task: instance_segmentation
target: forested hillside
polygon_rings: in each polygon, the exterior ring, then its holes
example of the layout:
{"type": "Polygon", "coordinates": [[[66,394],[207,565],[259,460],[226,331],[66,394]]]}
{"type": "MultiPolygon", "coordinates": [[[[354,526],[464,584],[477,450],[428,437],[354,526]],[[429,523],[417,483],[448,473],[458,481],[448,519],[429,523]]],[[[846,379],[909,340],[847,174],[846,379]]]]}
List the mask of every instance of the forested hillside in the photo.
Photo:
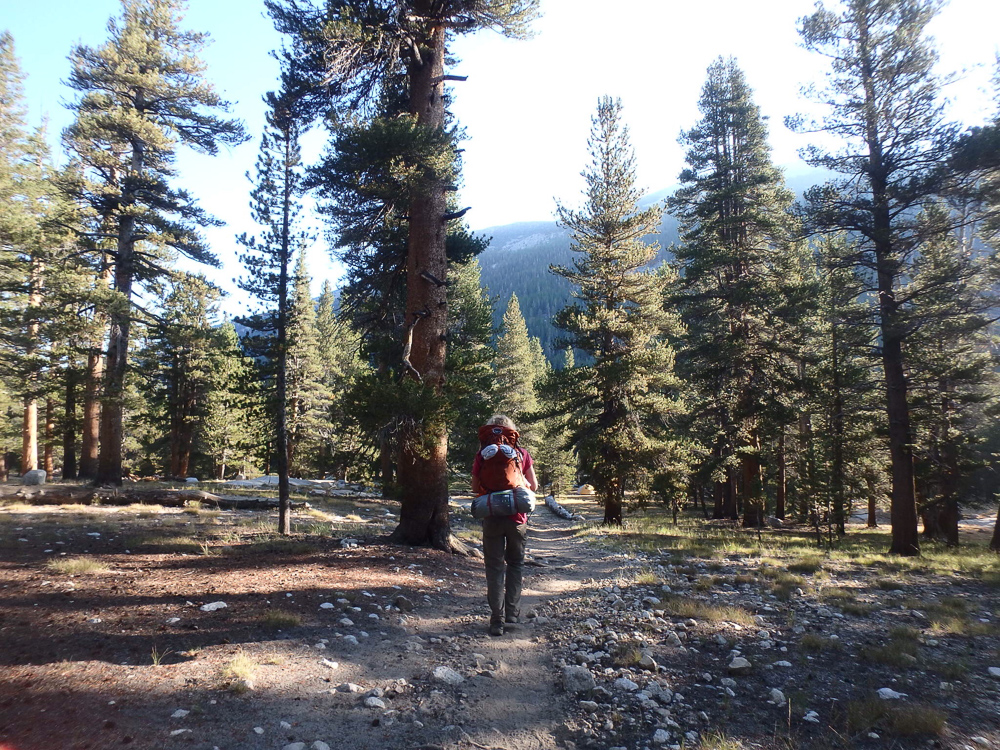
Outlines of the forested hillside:
{"type": "MultiPolygon", "coordinates": [[[[494,308],[494,323],[498,326],[511,293],[516,294],[530,335],[539,338],[547,356],[555,363],[561,363],[562,355],[558,353],[555,343],[558,334],[552,324],[554,314],[569,302],[572,288],[566,280],[549,272],[550,265],[564,265],[572,262],[569,233],[554,221],[544,222],[521,222],[478,230],[475,234],[491,241],[480,257],[482,280],[490,295],[497,299],[494,308]]],[[[670,248],[678,239],[677,220],[667,213],[663,219],[659,234],[647,236],[646,241],[659,243],[659,251],[652,265],[658,265],[672,257],[670,248]]],[[[787,186],[800,197],[810,187],[823,181],[826,171],[817,169],[800,169],[786,178],[787,186]]],[[[664,201],[675,189],[670,188],[647,195],[638,205],[645,208],[664,201]]]]}

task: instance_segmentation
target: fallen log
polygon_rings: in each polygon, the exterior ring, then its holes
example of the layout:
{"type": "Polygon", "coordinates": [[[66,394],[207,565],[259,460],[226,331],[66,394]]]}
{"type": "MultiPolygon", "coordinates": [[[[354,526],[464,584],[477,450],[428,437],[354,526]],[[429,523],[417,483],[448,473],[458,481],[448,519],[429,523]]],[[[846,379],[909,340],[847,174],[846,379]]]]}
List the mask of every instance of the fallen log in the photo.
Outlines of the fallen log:
{"type": "MultiPolygon", "coordinates": [[[[7,498],[34,505],[60,505],[67,504],[125,506],[134,504],[145,505],[159,505],[167,507],[186,507],[198,503],[218,509],[236,510],[269,510],[278,508],[277,498],[248,497],[225,495],[217,495],[199,490],[144,488],[140,489],[104,488],[64,485],[33,487],[5,485],[0,487],[0,498],[7,498]]],[[[289,504],[293,509],[308,507],[308,503],[294,502],[289,504]]]]}

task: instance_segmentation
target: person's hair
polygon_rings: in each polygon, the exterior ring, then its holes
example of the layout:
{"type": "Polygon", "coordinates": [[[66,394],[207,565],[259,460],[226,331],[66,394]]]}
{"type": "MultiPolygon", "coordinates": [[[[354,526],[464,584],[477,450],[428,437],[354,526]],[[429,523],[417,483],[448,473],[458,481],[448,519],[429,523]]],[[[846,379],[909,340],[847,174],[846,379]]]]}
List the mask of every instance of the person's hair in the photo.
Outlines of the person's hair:
{"type": "Polygon", "coordinates": [[[514,422],[508,417],[502,414],[496,414],[487,420],[486,424],[491,425],[497,425],[517,431],[517,428],[514,422]]]}

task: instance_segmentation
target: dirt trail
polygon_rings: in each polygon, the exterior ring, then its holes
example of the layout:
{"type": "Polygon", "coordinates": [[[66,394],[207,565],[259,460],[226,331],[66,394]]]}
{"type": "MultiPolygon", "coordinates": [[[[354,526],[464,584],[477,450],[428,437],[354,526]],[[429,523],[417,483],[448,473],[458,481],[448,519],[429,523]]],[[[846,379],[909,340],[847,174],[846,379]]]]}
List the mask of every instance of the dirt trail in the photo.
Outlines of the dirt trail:
{"type": "Polygon", "coordinates": [[[611,561],[595,557],[582,541],[573,537],[570,522],[559,519],[543,508],[531,517],[529,527],[528,554],[522,603],[522,614],[537,612],[538,617],[522,617],[522,623],[509,627],[501,638],[487,635],[488,611],[485,600],[485,581],[483,573],[468,594],[443,607],[438,618],[422,619],[418,631],[428,634],[451,631],[456,636],[465,636],[473,653],[482,655],[482,661],[497,668],[488,670],[490,676],[473,678],[465,689],[467,708],[462,729],[440,738],[439,745],[448,746],[448,740],[507,750],[545,750],[556,747],[565,717],[558,685],[559,671],[553,664],[553,655],[544,631],[552,621],[545,613],[548,604],[556,599],[575,595],[585,580],[610,576],[615,568],[611,561]]]}

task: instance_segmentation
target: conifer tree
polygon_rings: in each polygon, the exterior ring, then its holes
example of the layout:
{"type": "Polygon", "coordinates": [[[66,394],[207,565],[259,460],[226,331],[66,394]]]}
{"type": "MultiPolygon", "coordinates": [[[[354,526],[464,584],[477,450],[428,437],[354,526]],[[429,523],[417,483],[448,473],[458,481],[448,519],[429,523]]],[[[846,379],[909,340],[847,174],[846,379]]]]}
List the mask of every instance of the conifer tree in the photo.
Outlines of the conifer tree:
{"type": "Polygon", "coordinates": [[[941,232],[921,244],[919,256],[914,259],[910,284],[903,288],[907,301],[906,321],[911,332],[906,341],[905,355],[908,362],[913,426],[916,481],[920,512],[926,537],[941,537],[951,546],[959,544],[958,525],[963,482],[976,462],[977,424],[989,420],[983,418],[999,405],[996,340],[990,329],[1000,305],[1000,264],[972,242],[975,237],[946,231],[951,221],[948,210],[941,204],[930,204],[920,216],[925,227],[941,227],[941,232]]]}
{"type": "Polygon", "coordinates": [[[300,249],[293,277],[293,292],[287,324],[286,399],[289,471],[300,476],[311,473],[317,465],[322,433],[328,432],[330,394],[323,377],[320,345],[316,324],[316,307],[310,291],[311,280],[306,267],[306,249],[300,249]]]}
{"type": "Polygon", "coordinates": [[[227,470],[231,465],[238,465],[243,473],[247,471],[251,455],[266,430],[267,420],[261,407],[255,376],[256,371],[252,361],[243,355],[239,337],[233,324],[228,321],[214,331],[215,345],[211,362],[210,388],[206,402],[199,441],[206,455],[211,459],[216,479],[225,479],[227,470]]]}
{"type": "MultiPolygon", "coordinates": [[[[390,107],[391,117],[380,121],[382,131],[403,142],[411,157],[398,164],[409,172],[400,176],[407,189],[396,198],[406,206],[405,294],[403,362],[407,375],[421,393],[412,403],[421,407],[421,415],[440,410],[446,366],[448,251],[445,243],[450,220],[458,217],[448,204],[447,194],[456,186],[455,134],[447,121],[444,84],[449,39],[489,27],[509,36],[523,36],[537,8],[538,0],[487,0],[471,3],[460,0],[398,0],[386,3],[330,0],[318,8],[308,1],[270,0],[265,4],[280,30],[293,36],[285,70],[291,88],[324,109],[332,103],[339,114],[385,112],[378,106],[390,92],[402,92],[405,112],[396,118],[397,107],[390,107]]],[[[407,421],[408,433],[400,442],[398,473],[402,501],[400,523],[392,539],[410,544],[429,544],[442,549],[458,549],[450,531],[447,482],[447,423],[439,415],[407,421]]]]}
{"type": "Polygon", "coordinates": [[[279,483],[279,533],[290,534],[289,468],[287,403],[288,333],[291,301],[289,268],[293,251],[303,240],[302,233],[297,229],[303,191],[303,179],[299,141],[300,127],[286,99],[272,93],[265,98],[269,106],[265,130],[262,134],[251,201],[252,217],[264,229],[259,236],[240,235],[237,240],[246,250],[239,258],[249,273],[239,281],[240,287],[266,306],[260,314],[239,320],[253,331],[248,341],[252,350],[261,356],[269,386],[267,400],[272,409],[274,445],[279,483]]]}
{"type": "Polygon", "coordinates": [[[681,186],[669,203],[680,221],[681,243],[674,252],[682,275],[677,299],[687,328],[680,360],[683,373],[698,387],[697,411],[710,425],[706,429],[716,490],[716,514],[736,518],[738,502],[742,500],[745,525],[756,526],[762,521],[764,506],[762,467],[765,429],[769,424],[782,425],[789,419],[785,400],[794,388],[794,326],[806,293],[795,287],[787,272],[793,267],[790,210],[792,195],[785,187],[781,173],[771,162],[766,126],[743,74],[733,59],[718,59],[710,65],[699,103],[702,118],[696,126],[682,135],[688,166],[680,175],[681,186]]]}
{"type": "Polygon", "coordinates": [[[160,249],[169,248],[195,260],[217,266],[197,229],[217,222],[200,209],[188,193],[169,184],[174,175],[173,159],[179,144],[213,155],[220,143],[235,144],[245,140],[240,124],[214,115],[228,106],[204,79],[204,65],[197,56],[208,37],[179,29],[182,0],[122,0],[122,15],[109,21],[109,40],[100,47],[77,46],[72,50],[69,84],[81,97],[73,104],[77,118],[64,134],[64,143],[86,172],[77,196],[103,218],[102,231],[115,237],[110,253],[116,299],[109,309],[109,330],[101,422],[99,481],[122,483],[122,413],[134,287],[165,275],[165,262],[160,249]]]}
{"type": "Polygon", "coordinates": [[[500,336],[497,341],[496,394],[499,400],[500,410],[517,422],[525,415],[533,412],[539,407],[535,390],[539,372],[536,350],[532,345],[516,294],[512,294],[503,317],[500,336]]]}
{"type": "Polygon", "coordinates": [[[557,206],[558,219],[571,232],[571,247],[577,255],[571,267],[552,267],[553,272],[573,282],[575,302],[558,313],[554,324],[566,333],[566,342],[589,357],[591,362],[563,370],[550,392],[556,391],[573,448],[579,453],[604,507],[604,524],[622,525],[625,491],[644,488],[654,471],[675,460],[675,442],[667,427],[671,416],[679,412],[678,382],[673,373],[673,351],[664,339],[676,323],[661,304],[666,276],[646,268],[656,255],[656,244],[647,244],[642,238],[657,231],[663,211],[657,206],[641,211],[636,206],[641,195],[635,184],[635,161],[626,126],[621,121],[621,102],[606,96],[599,101],[588,144],[591,161],[584,172],[586,204],[579,211],[557,206]]]}
{"type": "Polygon", "coordinates": [[[202,276],[178,274],[173,281],[170,292],[164,301],[162,313],[147,334],[146,345],[139,356],[145,381],[142,391],[149,402],[158,444],[165,444],[163,472],[170,477],[182,480],[191,474],[193,453],[197,451],[213,385],[215,362],[218,353],[217,314],[221,292],[202,276]]]}
{"type": "Polygon", "coordinates": [[[892,554],[919,555],[912,446],[913,438],[904,352],[906,300],[900,292],[914,255],[923,240],[916,209],[942,189],[946,170],[939,169],[951,153],[954,130],[944,122],[939,94],[940,83],[933,70],[937,55],[924,31],[940,7],[936,0],[847,0],[833,10],[818,2],[816,12],[800,20],[800,31],[805,47],[831,59],[831,71],[825,86],[812,93],[831,109],[824,119],[814,124],[793,117],[789,124],[799,130],[833,133],[844,145],[836,152],[813,146],[802,154],[808,163],[838,173],[842,176],[806,194],[812,227],[822,231],[855,233],[862,239],[854,263],[868,272],[867,284],[877,305],[892,474],[892,554]]]}
{"type": "Polygon", "coordinates": [[[324,442],[320,459],[323,473],[332,473],[346,480],[351,475],[368,475],[368,458],[362,448],[362,435],[346,404],[347,393],[354,388],[358,380],[368,369],[360,355],[360,337],[346,318],[338,316],[338,305],[334,290],[329,281],[325,281],[317,304],[316,327],[319,343],[319,353],[324,383],[328,393],[326,425],[321,436],[324,442]]]}

